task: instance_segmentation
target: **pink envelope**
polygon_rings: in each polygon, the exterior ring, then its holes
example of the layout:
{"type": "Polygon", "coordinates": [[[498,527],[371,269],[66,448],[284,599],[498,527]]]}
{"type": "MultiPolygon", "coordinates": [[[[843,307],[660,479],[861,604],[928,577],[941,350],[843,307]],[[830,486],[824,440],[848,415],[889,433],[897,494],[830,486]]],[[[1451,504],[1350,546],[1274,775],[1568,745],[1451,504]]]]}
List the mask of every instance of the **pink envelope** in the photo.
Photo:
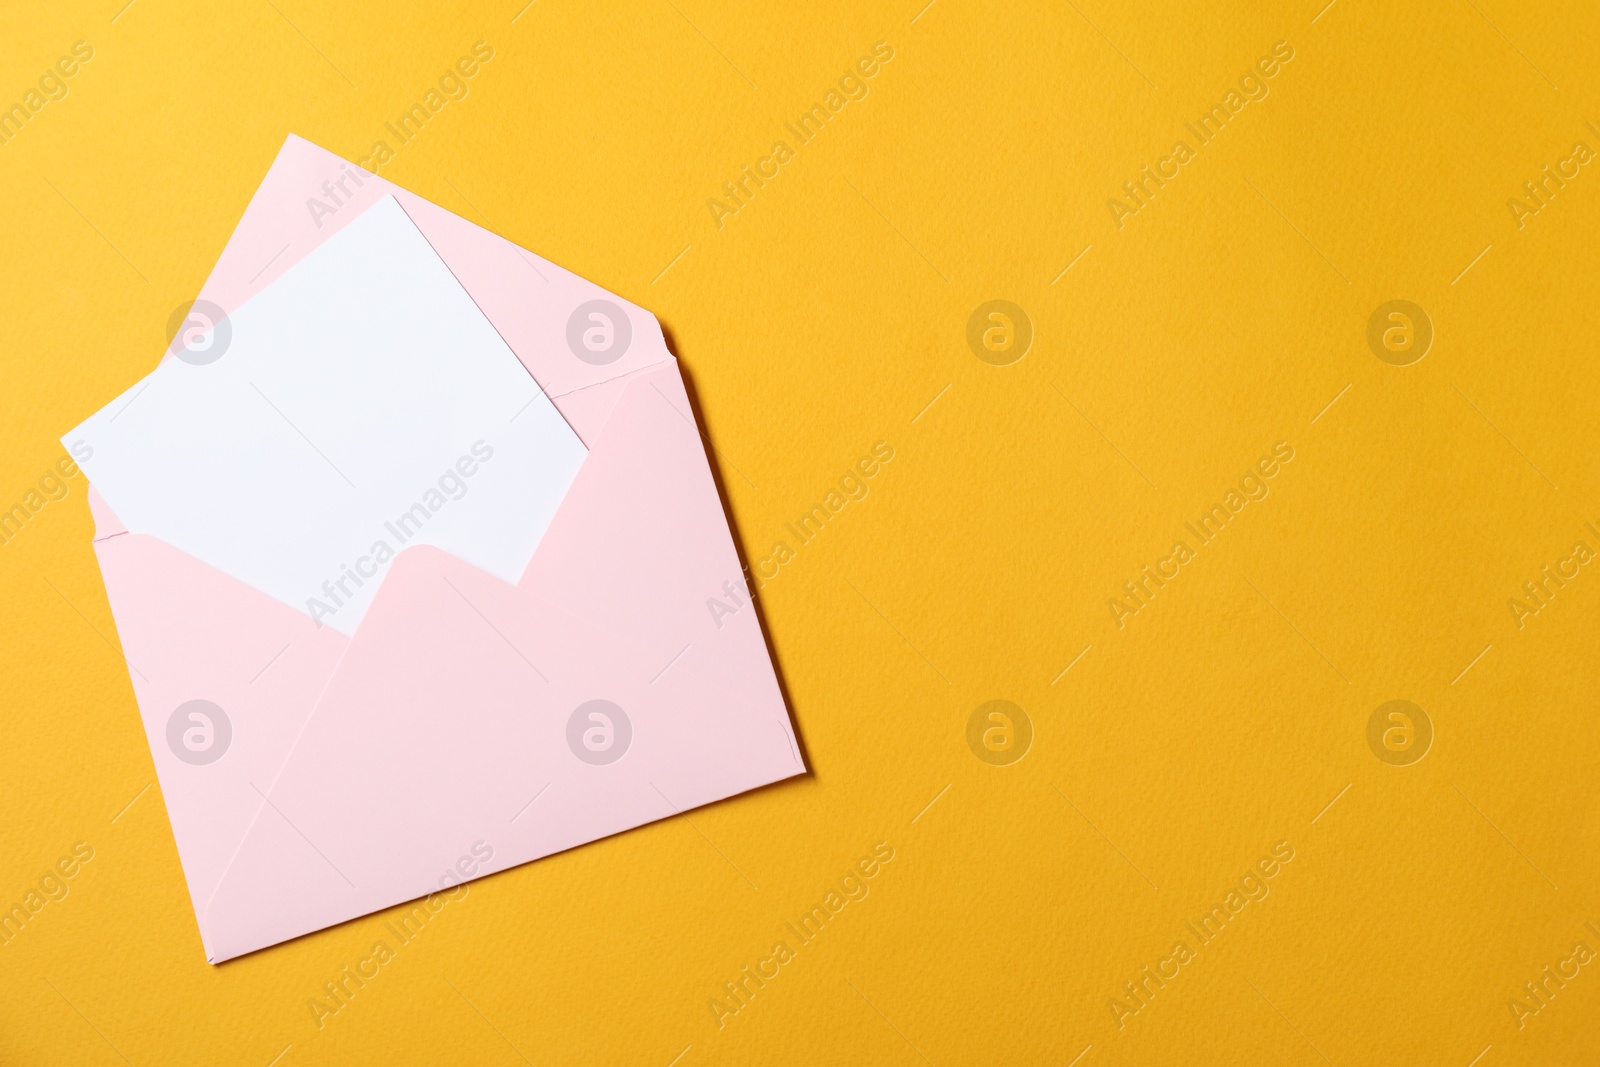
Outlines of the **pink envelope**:
{"type": "Polygon", "coordinates": [[[405,901],[445,892],[464,882],[806,771],[678,367],[653,315],[297,137],[288,138],[199,297],[231,311],[385,194],[394,196],[591,451],[527,570],[513,587],[430,546],[403,549],[354,636],[348,638],[151,536],[129,533],[92,490],[97,552],[209,962],[215,963],[405,901]],[[632,335],[625,350],[575,356],[568,322],[599,299],[626,316],[632,335]]]}

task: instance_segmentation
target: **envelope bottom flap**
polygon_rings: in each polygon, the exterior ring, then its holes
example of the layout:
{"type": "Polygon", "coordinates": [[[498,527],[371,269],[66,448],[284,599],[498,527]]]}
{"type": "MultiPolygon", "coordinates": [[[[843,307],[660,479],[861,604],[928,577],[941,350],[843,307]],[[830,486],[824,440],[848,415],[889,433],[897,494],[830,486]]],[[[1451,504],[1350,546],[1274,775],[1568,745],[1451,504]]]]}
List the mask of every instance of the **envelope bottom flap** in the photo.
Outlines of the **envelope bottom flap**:
{"type": "Polygon", "coordinates": [[[753,608],[720,620],[704,609],[705,591],[739,577],[736,551],[675,364],[637,377],[617,405],[522,583],[511,587],[433,548],[402,552],[204,913],[207,943],[225,958],[426,894],[445,886],[581,844],[805,771],[753,608]],[[655,535],[651,551],[637,552],[637,539],[655,535]]]}
{"type": "Polygon", "coordinates": [[[202,919],[210,945],[260,947],[710,802],[801,772],[786,731],[767,709],[744,704],[689,668],[659,674],[625,643],[433,549],[417,549],[399,564],[243,841],[202,919]]]}

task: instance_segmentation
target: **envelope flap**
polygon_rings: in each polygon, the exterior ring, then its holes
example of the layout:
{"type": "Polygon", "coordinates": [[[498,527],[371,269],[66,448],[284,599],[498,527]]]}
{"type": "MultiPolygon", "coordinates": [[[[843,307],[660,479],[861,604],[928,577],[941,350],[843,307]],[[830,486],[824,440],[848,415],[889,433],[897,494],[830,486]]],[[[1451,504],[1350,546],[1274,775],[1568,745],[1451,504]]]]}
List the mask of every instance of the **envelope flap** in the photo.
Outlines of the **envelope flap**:
{"type": "MultiPolygon", "coordinates": [[[[536,380],[552,399],[673,358],[653,314],[493,233],[291,134],[284,144],[199,295],[229,314],[384,196],[394,196],[536,380]]],[[[582,437],[586,428],[573,425],[582,437]]]]}

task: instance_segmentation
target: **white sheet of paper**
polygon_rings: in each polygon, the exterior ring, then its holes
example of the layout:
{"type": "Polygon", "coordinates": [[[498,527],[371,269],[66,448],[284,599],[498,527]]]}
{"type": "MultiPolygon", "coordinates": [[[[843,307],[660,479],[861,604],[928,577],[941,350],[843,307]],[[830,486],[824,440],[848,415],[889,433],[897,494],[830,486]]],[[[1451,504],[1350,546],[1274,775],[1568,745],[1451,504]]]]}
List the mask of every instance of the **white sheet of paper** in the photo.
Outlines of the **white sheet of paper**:
{"type": "Polygon", "coordinates": [[[93,448],[81,467],[130,532],[150,534],[344,633],[354,633],[395,553],[410,545],[430,544],[510,583],[519,579],[587,453],[585,447],[402,209],[392,197],[381,200],[238,310],[227,320],[232,336],[219,358],[203,365],[172,358],[64,438],[93,448]]]}

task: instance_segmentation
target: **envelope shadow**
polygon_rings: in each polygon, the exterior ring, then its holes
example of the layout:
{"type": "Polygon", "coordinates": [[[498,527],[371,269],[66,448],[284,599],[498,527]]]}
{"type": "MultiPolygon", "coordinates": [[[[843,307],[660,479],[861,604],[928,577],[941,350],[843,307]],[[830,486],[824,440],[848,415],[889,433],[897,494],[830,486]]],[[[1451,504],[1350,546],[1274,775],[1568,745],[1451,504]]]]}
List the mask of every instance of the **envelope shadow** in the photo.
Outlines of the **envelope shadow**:
{"type": "MultiPolygon", "coordinates": [[[[739,522],[730,506],[730,498],[719,461],[719,455],[706,430],[706,423],[691,368],[679,355],[671,327],[657,317],[668,349],[678,360],[680,372],[696,427],[706,446],[708,465],[732,533],[734,545],[743,574],[748,575],[752,572],[739,522]]],[[[773,666],[776,679],[805,768],[804,778],[815,778],[814,767],[786,680],[781,657],[774,643],[758,592],[747,579],[745,585],[773,666]]],[[[758,788],[762,790],[783,787],[796,779],[787,779],[758,788]]]]}

